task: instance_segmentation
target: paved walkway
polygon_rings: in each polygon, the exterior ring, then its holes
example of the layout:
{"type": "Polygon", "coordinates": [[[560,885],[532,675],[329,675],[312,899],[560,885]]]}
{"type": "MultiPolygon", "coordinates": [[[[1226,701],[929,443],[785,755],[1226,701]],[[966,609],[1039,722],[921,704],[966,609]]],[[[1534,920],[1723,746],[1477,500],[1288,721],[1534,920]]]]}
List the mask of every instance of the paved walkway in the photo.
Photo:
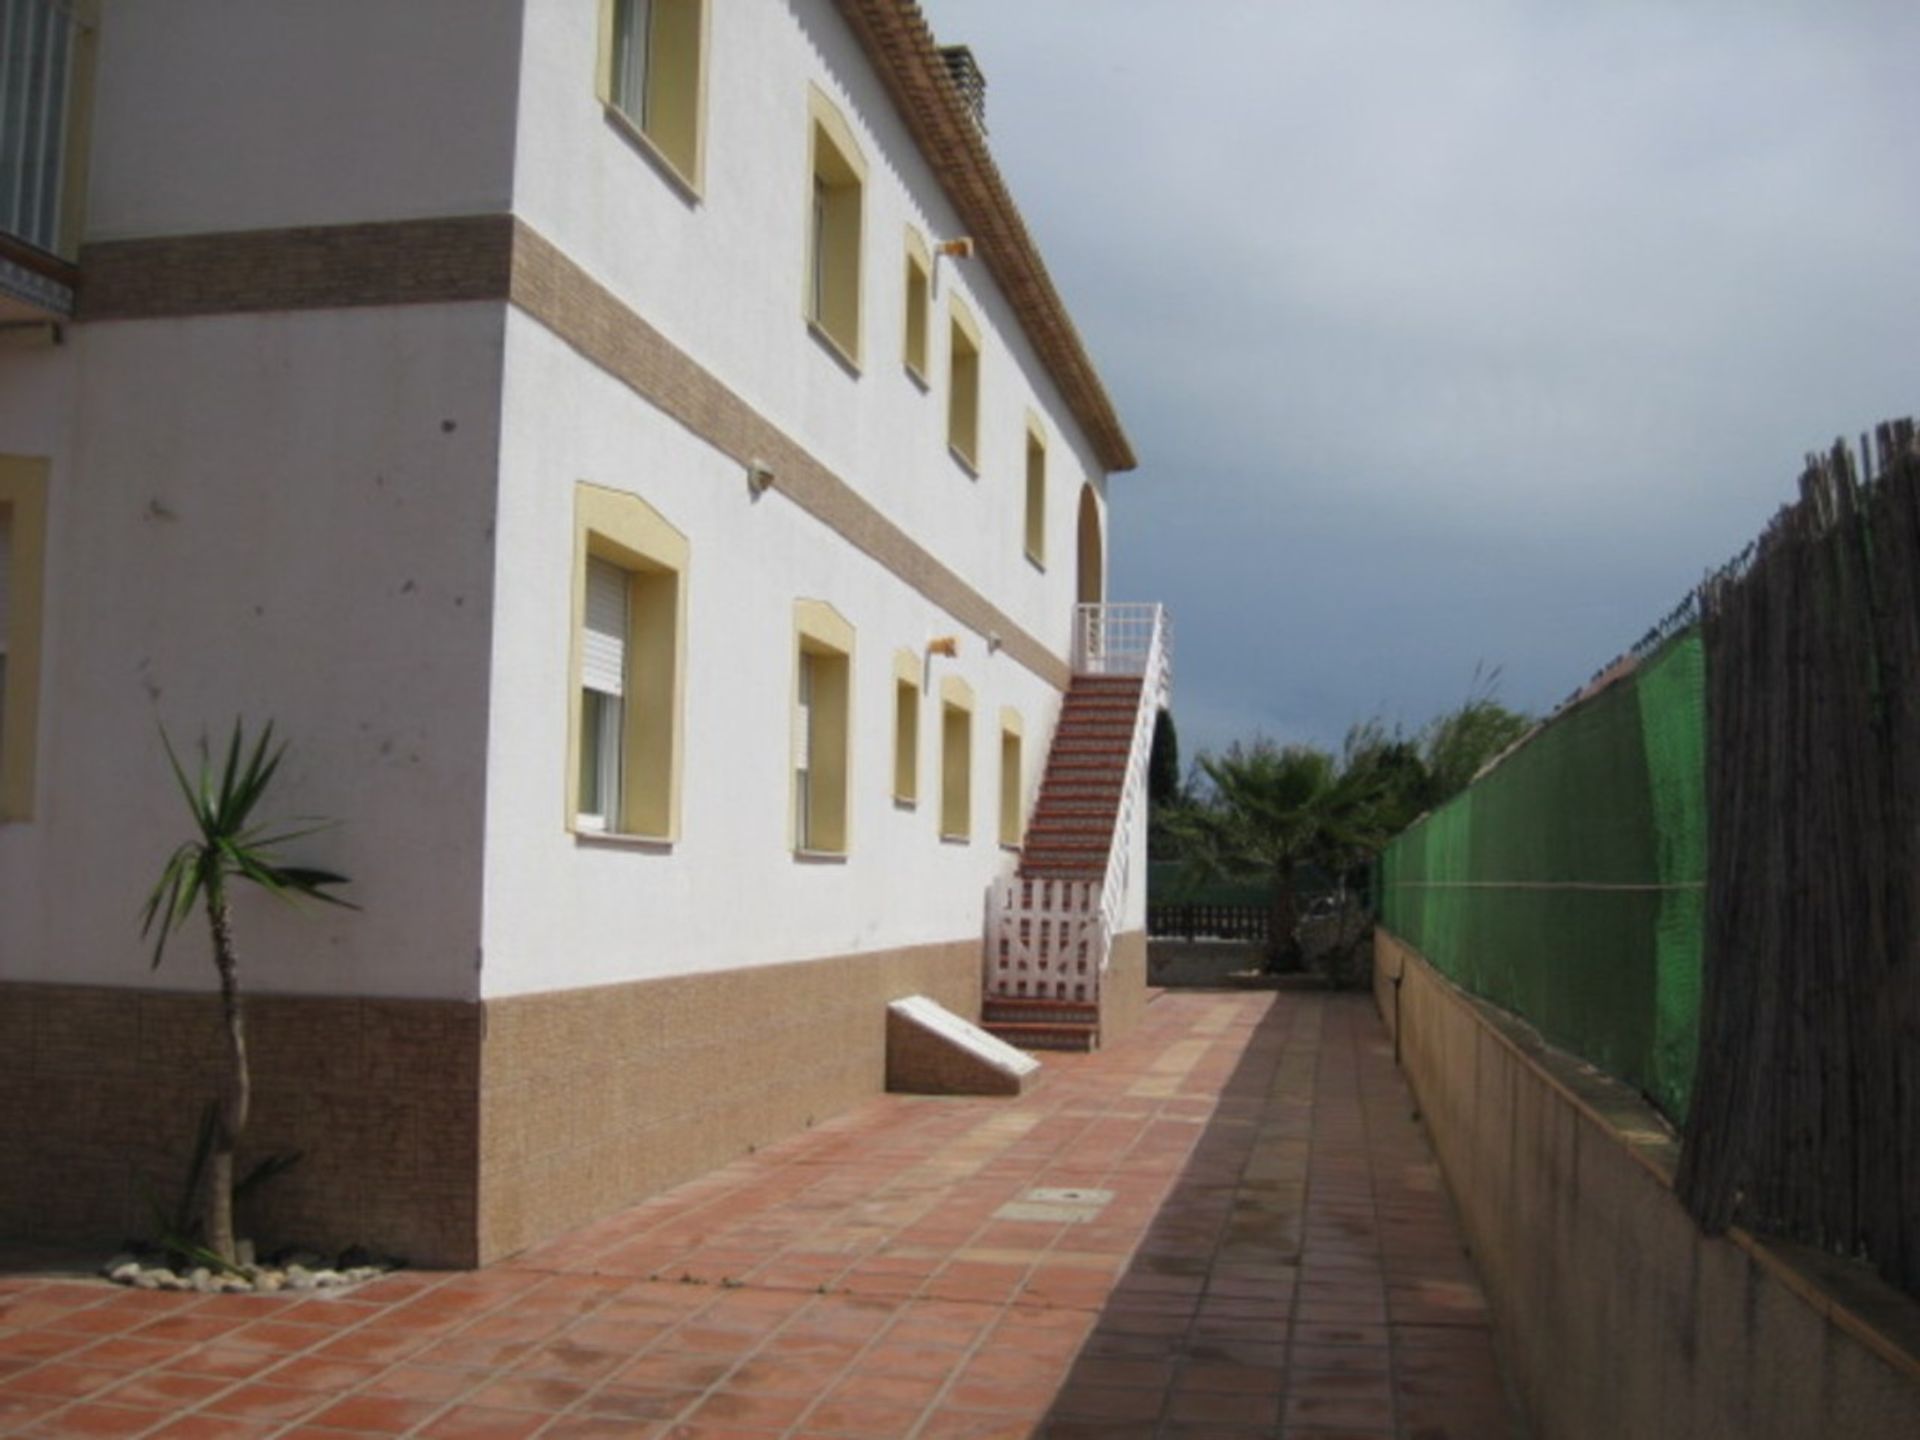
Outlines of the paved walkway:
{"type": "Polygon", "coordinates": [[[326,1438],[404,1433],[448,1440],[874,1437],[890,1440],[1171,1436],[1495,1440],[1513,1433],[1480,1292],[1454,1229],[1448,1201],[1369,1001],[1353,995],[1170,992],[1150,1006],[1142,1032],[1102,1054],[1051,1059],[1044,1081],[1020,1101],[880,1098],[807,1133],[482,1273],[399,1273],[337,1297],[180,1296],[22,1274],[0,1275],[0,1435],[326,1438]]]}

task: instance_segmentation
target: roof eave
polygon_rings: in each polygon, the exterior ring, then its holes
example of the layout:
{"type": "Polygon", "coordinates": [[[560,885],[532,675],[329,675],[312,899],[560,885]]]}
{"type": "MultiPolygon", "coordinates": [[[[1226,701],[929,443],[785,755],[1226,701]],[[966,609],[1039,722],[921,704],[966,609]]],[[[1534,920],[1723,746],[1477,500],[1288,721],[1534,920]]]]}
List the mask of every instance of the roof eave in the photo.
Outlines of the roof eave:
{"type": "Polygon", "coordinates": [[[939,56],[931,30],[914,0],[836,0],[840,12],[867,55],[993,277],[1108,472],[1132,471],[1138,463],[1115,409],[976,124],[939,56]]]}

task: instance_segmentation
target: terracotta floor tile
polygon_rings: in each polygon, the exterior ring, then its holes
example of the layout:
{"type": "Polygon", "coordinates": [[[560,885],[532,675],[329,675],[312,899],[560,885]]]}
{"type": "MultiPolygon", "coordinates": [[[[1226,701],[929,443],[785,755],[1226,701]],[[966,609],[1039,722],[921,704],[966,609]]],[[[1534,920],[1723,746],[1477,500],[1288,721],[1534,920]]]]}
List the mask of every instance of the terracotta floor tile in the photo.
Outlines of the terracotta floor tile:
{"type": "Polygon", "coordinates": [[[151,1440],[264,1440],[282,1428],[274,1422],[257,1422],[203,1414],[190,1414],[154,1432],[151,1440]]]}
{"type": "Polygon", "coordinates": [[[379,1371],[359,1386],[359,1393],[399,1399],[441,1403],[463,1396],[485,1382],[485,1376],[473,1371],[437,1368],[404,1362],[379,1371]]]}
{"type": "Polygon", "coordinates": [[[916,1433],[917,1440],[1028,1440],[1034,1429],[1033,1422],[1026,1418],[937,1408],[927,1416],[916,1433]]]}
{"type": "Polygon", "coordinates": [[[192,1346],[162,1365],[166,1371],[223,1379],[230,1381],[250,1378],[277,1367],[286,1357],[280,1352],[231,1346],[222,1339],[202,1345],[192,1346]]]}
{"type": "Polygon", "coordinates": [[[193,1406],[229,1388],[234,1382],[228,1379],[163,1371],[147,1371],[99,1392],[91,1397],[104,1403],[129,1405],[146,1408],[179,1410],[193,1406]]]}
{"type": "Polygon", "coordinates": [[[439,1403],[363,1394],[348,1397],[309,1417],[309,1423],[316,1426],[363,1433],[384,1434],[402,1434],[424,1421],[439,1408],[439,1403]]]}
{"type": "Polygon", "coordinates": [[[697,1424],[783,1431],[796,1422],[813,1403],[817,1392],[789,1395],[744,1392],[735,1390],[721,1390],[708,1396],[687,1413],[686,1420],[697,1424]]]}
{"type": "Polygon", "coordinates": [[[168,1411],[160,1410],[138,1409],[81,1401],[51,1411],[17,1433],[40,1440],[54,1440],[58,1437],[119,1437],[143,1434],[166,1420],[168,1411]]]}
{"type": "Polygon", "coordinates": [[[356,1387],[380,1373],[381,1367],[367,1362],[336,1360],[313,1356],[295,1356],[276,1363],[259,1377],[264,1383],[310,1390],[331,1395],[336,1395],[356,1387]]]}
{"type": "MultiPolygon", "coordinates": [[[[483,1383],[468,1396],[469,1404],[492,1408],[537,1411],[552,1415],[565,1410],[588,1394],[588,1387],[578,1382],[551,1377],[521,1375],[516,1373],[483,1383]]],[[[448,1374],[453,1372],[422,1372],[448,1374]]]]}
{"type": "Polygon", "coordinates": [[[824,1400],[806,1415],[801,1430],[817,1435],[876,1437],[880,1440],[897,1440],[910,1432],[922,1414],[923,1406],[899,1405],[875,1401],[847,1400],[824,1400]]]}
{"type": "Polygon", "coordinates": [[[109,1387],[126,1380],[126,1373],[121,1370],[77,1365],[61,1360],[53,1360],[23,1371],[0,1383],[0,1392],[61,1400],[77,1399],[95,1396],[109,1387]]]}
{"type": "Polygon", "coordinates": [[[492,1408],[476,1404],[462,1404],[453,1407],[413,1433],[431,1440],[521,1440],[536,1433],[554,1417],[555,1412],[492,1408]]]}
{"type": "Polygon", "coordinates": [[[583,1415],[568,1415],[560,1418],[540,1432],[540,1440],[656,1440],[667,1433],[665,1427],[653,1423],[618,1418],[583,1415]]]}
{"type": "Polygon", "coordinates": [[[278,1385],[249,1382],[206,1402],[203,1408],[208,1412],[244,1419],[294,1421],[311,1413],[327,1403],[327,1397],[317,1392],[278,1385]]]}

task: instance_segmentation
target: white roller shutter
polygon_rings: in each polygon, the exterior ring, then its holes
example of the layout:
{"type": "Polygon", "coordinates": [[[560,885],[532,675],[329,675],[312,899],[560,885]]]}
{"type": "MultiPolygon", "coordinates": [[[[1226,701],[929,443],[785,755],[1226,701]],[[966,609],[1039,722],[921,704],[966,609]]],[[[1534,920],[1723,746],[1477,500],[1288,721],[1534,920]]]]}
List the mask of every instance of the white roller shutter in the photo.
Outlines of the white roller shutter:
{"type": "Polygon", "coordinates": [[[582,651],[582,687],[617,697],[623,696],[628,613],[628,575],[617,566],[598,558],[588,557],[582,651]]]}

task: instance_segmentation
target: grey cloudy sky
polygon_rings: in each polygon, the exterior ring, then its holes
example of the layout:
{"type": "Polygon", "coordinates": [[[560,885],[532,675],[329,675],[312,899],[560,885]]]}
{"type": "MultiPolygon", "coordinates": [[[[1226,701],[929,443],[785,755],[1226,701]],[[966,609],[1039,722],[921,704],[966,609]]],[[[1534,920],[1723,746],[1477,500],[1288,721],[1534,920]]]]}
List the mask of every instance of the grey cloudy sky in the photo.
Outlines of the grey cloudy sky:
{"type": "Polygon", "coordinates": [[[1615,0],[1392,4],[1353,0],[922,0],[942,42],[971,44],[986,74],[991,144],[1126,422],[1143,465],[1114,482],[1112,597],[1166,601],[1177,623],[1176,709],[1185,752],[1255,734],[1336,744],[1351,720],[1377,714],[1414,725],[1464,697],[1478,662],[1503,667],[1502,699],[1547,709],[1662,615],[1704,571],[1740,548],[1789,494],[1803,452],[1920,406],[1920,119],[1914,102],[1920,4],[1615,0]]]}

